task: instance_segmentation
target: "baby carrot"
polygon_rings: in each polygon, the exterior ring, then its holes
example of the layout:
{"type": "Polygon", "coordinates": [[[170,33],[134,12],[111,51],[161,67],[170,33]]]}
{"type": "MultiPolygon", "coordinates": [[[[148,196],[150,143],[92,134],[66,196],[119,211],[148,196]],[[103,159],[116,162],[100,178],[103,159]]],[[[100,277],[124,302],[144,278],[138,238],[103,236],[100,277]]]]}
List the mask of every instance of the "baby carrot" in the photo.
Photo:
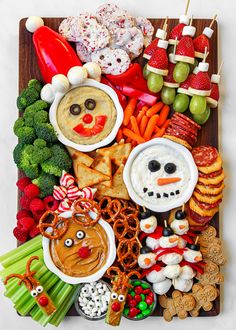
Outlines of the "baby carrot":
{"type": "Polygon", "coordinates": [[[157,103],[150,108],[149,109],[146,113],[147,117],[151,117],[156,114],[162,109],[163,105],[163,103],[161,102],[159,102],[157,103]]]}
{"type": "Polygon", "coordinates": [[[154,129],[154,133],[158,133],[160,130],[160,128],[156,125],[154,129]]]}
{"type": "Polygon", "coordinates": [[[127,126],[130,120],[131,115],[132,116],[137,104],[137,100],[138,101],[136,98],[131,98],[128,103],[124,111],[124,117],[123,122],[124,126],[127,126]]]}
{"type": "Polygon", "coordinates": [[[167,128],[169,126],[170,120],[171,119],[167,119],[161,127],[162,128],[167,128]]]}
{"type": "Polygon", "coordinates": [[[121,127],[118,131],[117,135],[116,136],[116,142],[118,143],[122,140],[123,136],[122,130],[121,127]]]}
{"type": "Polygon", "coordinates": [[[144,114],[145,114],[148,109],[148,107],[147,106],[143,106],[139,113],[138,112],[137,119],[137,123],[140,124],[142,118],[144,114]]]}
{"type": "Polygon", "coordinates": [[[172,183],[179,182],[181,179],[178,177],[175,177],[171,178],[159,178],[157,181],[159,186],[160,185],[164,185],[172,183]]]}
{"type": "Polygon", "coordinates": [[[145,139],[140,136],[141,135],[136,134],[130,130],[126,128],[123,129],[123,134],[129,138],[130,138],[138,143],[141,143],[145,142],[145,139]]]}
{"type": "Polygon", "coordinates": [[[149,120],[143,136],[145,140],[150,140],[153,133],[153,132],[158,120],[159,120],[159,115],[157,114],[155,115],[153,115],[149,120]]]}
{"type": "Polygon", "coordinates": [[[163,125],[165,122],[168,116],[170,111],[170,107],[168,105],[164,105],[160,113],[160,114],[157,124],[159,127],[163,125]]]}
{"type": "Polygon", "coordinates": [[[165,132],[166,128],[163,127],[157,131],[152,137],[153,138],[158,138],[163,136],[165,132]]]}
{"type": "Polygon", "coordinates": [[[143,136],[148,122],[148,117],[145,115],[144,115],[141,120],[140,125],[140,132],[141,136],[143,136]]]}
{"type": "Polygon", "coordinates": [[[132,130],[133,132],[139,135],[140,135],[139,126],[138,128],[137,119],[133,116],[131,116],[130,119],[132,130]]]}

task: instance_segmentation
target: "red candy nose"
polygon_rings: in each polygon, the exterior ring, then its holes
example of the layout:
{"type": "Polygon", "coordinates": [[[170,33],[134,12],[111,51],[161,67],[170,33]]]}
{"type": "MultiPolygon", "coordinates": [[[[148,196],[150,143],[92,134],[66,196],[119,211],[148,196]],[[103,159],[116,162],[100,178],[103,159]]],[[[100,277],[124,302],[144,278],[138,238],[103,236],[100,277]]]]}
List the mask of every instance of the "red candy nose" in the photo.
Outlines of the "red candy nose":
{"type": "Polygon", "coordinates": [[[91,253],[90,249],[87,247],[81,247],[78,251],[78,253],[79,257],[84,259],[89,257],[91,253]]]}
{"type": "Polygon", "coordinates": [[[121,308],[121,306],[119,302],[114,302],[111,307],[114,312],[119,312],[121,308]]]}
{"type": "Polygon", "coordinates": [[[92,122],[93,120],[93,116],[90,114],[85,114],[83,117],[83,122],[88,124],[92,122]]]}
{"type": "Polygon", "coordinates": [[[47,306],[49,301],[47,297],[45,296],[43,296],[39,298],[38,301],[40,305],[44,307],[45,306],[47,306]]]}

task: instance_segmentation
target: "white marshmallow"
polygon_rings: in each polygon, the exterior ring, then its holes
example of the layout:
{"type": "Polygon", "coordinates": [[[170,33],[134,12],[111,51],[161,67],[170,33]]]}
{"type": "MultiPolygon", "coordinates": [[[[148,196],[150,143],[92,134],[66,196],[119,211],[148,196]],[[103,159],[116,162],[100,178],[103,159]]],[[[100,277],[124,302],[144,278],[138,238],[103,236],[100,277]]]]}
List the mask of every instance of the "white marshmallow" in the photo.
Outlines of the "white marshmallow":
{"type": "Polygon", "coordinates": [[[138,262],[139,266],[143,269],[147,269],[153,266],[156,262],[156,255],[157,254],[149,252],[151,253],[141,254],[140,254],[138,258],[138,262]]]}
{"type": "Polygon", "coordinates": [[[160,48],[167,49],[168,45],[168,41],[160,39],[158,42],[157,46],[160,48]]]}
{"type": "Polygon", "coordinates": [[[200,71],[198,66],[196,66],[193,71],[193,75],[194,73],[195,75],[200,71]]]}
{"type": "Polygon", "coordinates": [[[185,280],[179,277],[175,279],[174,278],[172,282],[175,289],[183,292],[187,292],[191,290],[193,284],[193,280],[191,279],[189,280],[185,280]]]}
{"type": "Polygon", "coordinates": [[[167,265],[173,265],[178,264],[182,261],[183,257],[183,256],[179,254],[172,252],[174,253],[171,253],[164,255],[161,257],[161,261],[167,265]]]}
{"type": "Polygon", "coordinates": [[[141,231],[145,232],[146,233],[153,233],[155,230],[157,226],[157,221],[156,217],[152,215],[152,216],[149,217],[140,221],[140,227],[141,231]]]}
{"type": "Polygon", "coordinates": [[[178,265],[167,265],[164,269],[164,274],[167,278],[172,279],[176,278],[180,275],[181,271],[181,267],[177,264],[178,265]]]}
{"type": "Polygon", "coordinates": [[[211,82],[217,84],[221,83],[220,82],[220,75],[218,74],[212,74],[211,78],[211,82]]]}
{"type": "Polygon", "coordinates": [[[156,239],[151,237],[147,237],[146,242],[146,246],[147,246],[153,250],[157,249],[160,245],[159,243],[159,239],[156,239]]]}
{"type": "Polygon", "coordinates": [[[202,260],[202,255],[200,251],[190,250],[192,249],[187,248],[186,252],[185,250],[183,256],[185,260],[189,262],[194,263],[198,262],[202,260]]]}
{"type": "Polygon", "coordinates": [[[178,236],[176,235],[173,235],[169,236],[163,236],[159,239],[159,243],[162,248],[169,248],[176,247],[178,244],[178,236]],[[174,242],[169,241],[171,240],[174,240],[174,242]]]}
{"type": "Polygon", "coordinates": [[[194,276],[195,278],[196,273],[197,272],[193,270],[190,266],[186,265],[184,267],[183,265],[181,272],[179,276],[180,276],[180,278],[187,280],[189,280],[193,278],[194,276]]]}
{"type": "Polygon", "coordinates": [[[44,22],[42,18],[37,16],[30,16],[26,21],[25,26],[28,31],[32,33],[33,33],[39,28],[44,25],[44,22]]]}
{"type": "Polygon", "coordinates": [[[204,62],[200,62],[198,66],[200,71],[205,72],[207,72],[209,68],[209,63],[204,62]]]}
{"type": "Polygon", "coordinates": [[[158,283],[164,281],[166,278],[164,274],[164,267],[162,267],[160,271],[158,271],[154,270],[150,272],[150,273],[146,275],[146,279],[151,283],[158,283]]]}
{"type": "Polygon", "coordinates": [[[167,36],[167,32],[162,29],[157,29],[156,33],[156,37],[160,39],[165,40],[167,36]]]}
{"type": "Polygon", "coordinates": [[[171,224],[170,225],[170,226],[174,232],[174,233],[178,235],[182,235],[188,232],[189,228],[189,224],[187,219],[180,220],[174,219],[176,220],[173,220],[171,224]]]}
{"type": "Polygon", "coordinates": [[[194,36],[196,32],[196,28],[193,26],[185,26],[183,29],[182,34],[183,36],[187,36],[194,37],[194,36]]]}
{"type": "Polygon", "coordinates": [[[73,85],[81,84],[84,83],[88,76],[88,72],[87,72],[86,68],[85,68],[81,66],[74,66],[68,71],[67,75],[69,82],[73,85]]]}
{"type": "Polygon", "coordinates": [[[186,15],[181,15],[179,19],[179,23],[181,23],[187,25],[189,24],[189,17],[186,15]]]}
{"type": "Polygon", "coordinates": [[[156,294],[162,295],[166,293],[170,288],[172,284],[171,280],[170,279],[166,279],[163,281],[158,283],[154,283],[153,285],[153,289],[156,294]]]}
{"type": "Polygon", "coordinates": [[[88,76],[89,78],[94,79],[98,81],[102,80],[101,79],[101,74],[102,74],[100,66],[96,63],[92,62],[89,62],[83,65],[83,67],[87,70],[88,76]]]}
{"type": "Polygon", "coordinates": [[[54,99],[55,99],[55,95],[52,85],[48,83],[49,84],[44,85],[42,89],[41,90],[40,95],[42,100],[50,104],[53,103],[54,99]]]}
{"type": "Polygon", "coordinates": [[[211,38],[214,31],[214,30],[208,27],[205,27],[203,31],[204,36],[205,35],[210,39],[211,38]]]}
{"type": "Polygon", "coordinates": [[[70,87],[69,81],[68,80],[66,76],[62,74],[56,74],[52,79],[52,85],[54,90],[58,92],[65,93],[70,87]]]}

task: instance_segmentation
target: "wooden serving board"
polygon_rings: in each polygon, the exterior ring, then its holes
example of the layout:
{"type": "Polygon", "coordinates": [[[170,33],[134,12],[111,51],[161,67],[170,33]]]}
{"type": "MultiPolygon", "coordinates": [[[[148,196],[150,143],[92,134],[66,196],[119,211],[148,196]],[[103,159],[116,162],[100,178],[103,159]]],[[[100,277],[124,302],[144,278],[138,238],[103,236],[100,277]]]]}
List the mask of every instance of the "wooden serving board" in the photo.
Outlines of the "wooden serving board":
{"type": "MultiPolygon", "coordinates": [[[[29,80],[33,78],[43,81],[38,67],[31,34],[25,28],[26,17],[20,21],[19,28],[19,92],[26,87],[29,80]]],[[[218,114],[218,108],[211,110],[210,118],[199,133],[197,144],[198,145],[210,144],[218,148],[219,144],[218,125],[219,121],[218,114]]],[[[214,33],[210,41],[210,47],[211,45],[210,53],[207,59],[210,65],[209,74],[217,73],[218,67],[218,39],[217,22],[214,22],[213,28],[214,33]]],[[[203,29],[210,24],[211,20],[209,19],[193,19],[193,23],[192,25],[196,27],[196,34],[197,36],[202,33],[203,29]]],[[[212,310],[208,312],[201,311],[199,316],[217,316],[220,312],[220,296],[214,301],[214,305],[212,310]]],[[[60,23],[63,18],[43,18],[45,25],[57,31],[60,23]]],[[[158,19],[150,19],[156,31],[159,27],[163,25],[164,19],[160,18],[158,19]]],[[[211,224],[216,228],[219,236],[219,214],[217,213],[211,221],[211,224]]],[[[168,32],[178,23],[178,19],[168,19],[168,32]]],[[[162,308],[158,304],[153,316],[162,316],[162,308]]],[[[73,305],[71,309],[67,314],[71,316],[76,316],[78,315],[73,305]]],[[[145,66],[146,61],[141,55],[136,61],[145,66]]],[[[18,199],[18,208],[19,206],[19,199],[21,196],[19,192],[18,199]]],[[[23,176],[22,175],[21,171],[19,171],[19,177],[23,176]]],[[[167,219],[168,213],[163,215],[167,219]]],[[[157,218],[160,219],[160,213],[157,218]]]]}

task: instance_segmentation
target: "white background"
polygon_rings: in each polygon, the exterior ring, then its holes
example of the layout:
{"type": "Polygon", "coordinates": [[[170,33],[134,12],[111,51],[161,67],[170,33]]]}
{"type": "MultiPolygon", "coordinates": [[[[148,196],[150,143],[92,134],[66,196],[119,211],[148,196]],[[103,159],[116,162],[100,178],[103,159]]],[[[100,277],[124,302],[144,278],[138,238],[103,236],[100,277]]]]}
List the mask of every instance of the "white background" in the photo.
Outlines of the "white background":
{"type": "MultiPolygon", "coordinates": [[[[222,311],[219,317],[211,318],[190,318],[183,321],[175,320],[171,323],[164,322],[162,318],[150,318],[144,321],[136,322],[123,320],[119,329],[141,329],[145,326],[150,329],[168,329],[195,330],[204,329],[218,330],[223,329],[236,330],[236,202],[236,88],[236,72],[235,68],[236,54],[236,19],[235,14],[236,4],[235,0],[191,0],[189,12],[200,18],[210,18],[218,12],[219,32],[219,49],[220,59],[225,60],[222,74],[221,91],[222,95],[220,105],[221,125],[220,129],[221,137],[221,146],[224,159],[224,167],[227,175],[225,197],[222,207],[222,221],[221,226],[224,239],[225,250],[228,258],[228,263],[224,270],[225,276],[225,282],[222,294],[222,311]]],[[[15,185],[17,171],[12,159],[12,151],[17,141],[12,132],[12,127],[17,115],[17,110],[15,104],[18,86],[18,23],[20,18],[32,15],[55,17],[75,15],[86,10],[94,12],[98,5],[108,1],[94,0],[81,1],[71,0],[62,1],[50,0],[0,0],[1,25],[0,30],[0,170],[0,208],[1,212],[0,225],[0,255],[15,247],[16,242],[12,234],[12,230],[15,224],[16,204],[16,190],[15,185]]],[[[183,11],[185,0],[118,0],[114,1],[134,15],[141,15],[149,17],[178,17],[183,11]]],[[[42,328],[29,318],[20,318],[15,312],[10,301],[3,296],[3,287],[0,286],[0,329],[15,329],[29,330],[42,328]]],[[[96,323],[87,321],[81,318],[68,318],[60,325],[60,329],[105,329],[109,328],[101,321],[96,323]]]]}

